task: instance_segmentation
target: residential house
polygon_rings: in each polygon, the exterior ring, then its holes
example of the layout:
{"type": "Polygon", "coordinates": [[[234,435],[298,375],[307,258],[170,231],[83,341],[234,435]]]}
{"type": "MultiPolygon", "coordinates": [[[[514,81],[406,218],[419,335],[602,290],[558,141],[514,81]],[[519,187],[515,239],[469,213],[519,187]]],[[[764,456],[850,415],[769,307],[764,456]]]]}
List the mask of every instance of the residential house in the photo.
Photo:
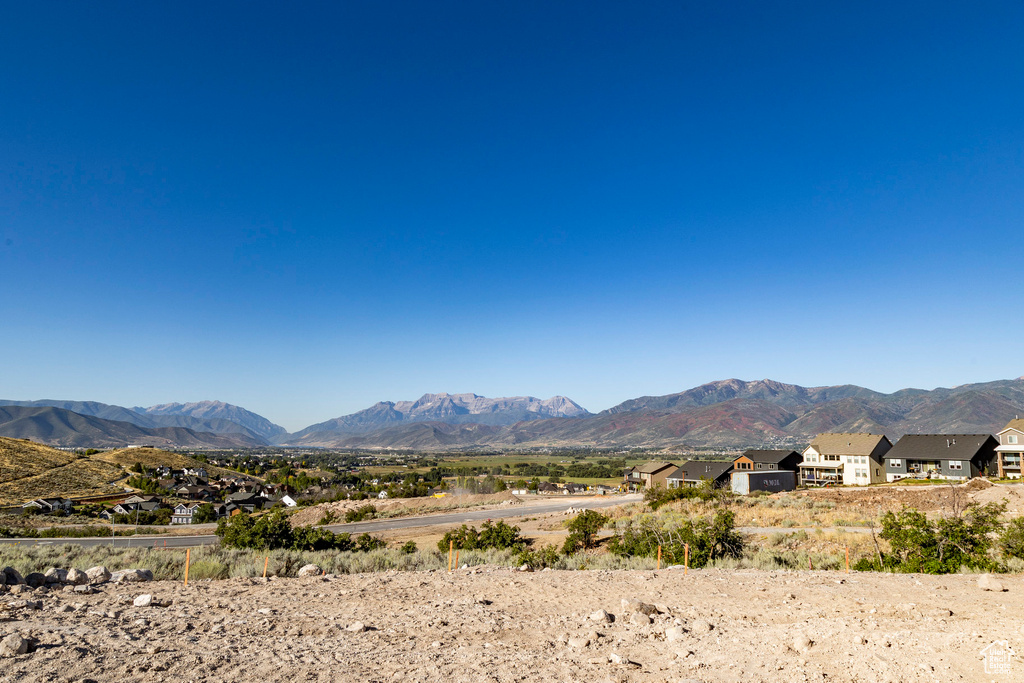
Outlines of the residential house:
{"type": "Polygon", "coordinates": [[[626,483],[636,488],[650,489],[659,486],[667,489],[667,477],[678,468],[672,463],[666,462],[650,462],[641,466],[632,468],[627,471],[625,479],[626,483]]]}
{"type": "Polygon", "coordinates": [[[297,501],[289,495],[284,495],[278,500],[287,507],[297,507],[297,501]]]}
{"type": "Polygon", "coordinates": [[[865,485],[885,482],[886,478],[883,457],[893,447],[887,436],[865,433],[824,433],[818,435],[802,453],[803,461],[799,466],[799,483],[810,486],[835,485],[865,485]]]}
{"type": "Polygon", "coordinates": [[[796,486],[796,473],[801,460],[800,454],[791,450],[760,450],[752,449],[746,451],[733,461],[733,469],[730,475],[730,484],[734,493],[744,495],[757,491],[766,491],[773,492],[794,490],[796,486]]]}
{"type": "Polygon", "coordinates": [[[199,485],[184,485],[175,489],[174,493],[179,496],[191,500],[195,500],[208,502],[213,500],[215,491],[212,487],[199,485]]]}
{"type": "Polygon", "coordinates": [[[557,485],[547,482],[542,482],[538,484],[537,493],[540,494],[557,494],[561,492],[561,491],[557,485]]]}
{"type": "Polygon", "coordinates": [[[691,487],[698,486],[704,481],[710,481],[715,488],[729,485],[733,462],[707,461],[686,461],[667,477],[667,488],[691,487]]]}
{"type": "Polygon", "coordinates": [[[1024,419],[1015,419],[1010,421],[1004,429],[997,433],[999,444],[996,448],[996,462],[997,474],[999,478],[1021,478],[1022,474],[1021,464],[1024,453],[1024,419]]]}
{"type": "Polygon", "coordinates": [[[253,493],[239,492],[227,495],[226,502],[231,503],[243,512],[252,513],[263,508],[267,501],[262,495],[253,493]]]}
{"type": "Polygon", "coordinates": [[[26,503],[21,506],[23,510],[38,510],[44,513],[50,513],[60,511],[67,513],[71,512],[73,508],[73,501],[65,498],[57,497],[55,498],[44,498],[32,500],[26,503]]]}
{"type": "Polygon", "coordinates": [[[965,480],[985,474],[995,473],[996,451],[999,442],[991,434],[908,434],[900,438],[884,457],[887,482],[907,478],[938,478],[958,480],[965,480]]]}
{"type": "Polygon", "coordinates": [[[174,507],[170,523],[172,524],[192,524],[192,519],[195,512],[202,503],[192,502],[194,503],[180,503],[174,507]]]}

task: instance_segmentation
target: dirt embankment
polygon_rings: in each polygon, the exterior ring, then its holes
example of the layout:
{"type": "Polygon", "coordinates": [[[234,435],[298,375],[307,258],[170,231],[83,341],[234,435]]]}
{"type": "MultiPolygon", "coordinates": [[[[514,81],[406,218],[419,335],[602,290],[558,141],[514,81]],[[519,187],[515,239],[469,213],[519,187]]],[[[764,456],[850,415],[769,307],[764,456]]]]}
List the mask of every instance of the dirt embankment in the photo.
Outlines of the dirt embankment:
{"type": "MultiPolygon", "coordinates": [[[[1024,663],[1012,659],[1010,675],[986,675],[983,649],[1001,640],[1020,651],[1024,609],[1024,582],[1021,577],[999,576],[1008,592],[982,592],[977,577],[741,571],[548,571],[536,573],[485,567],[454,572],[411,572],[277,580],[239,579],[183,585],[169,582],[104,586],[94,595],[54,592],[27,596],[41,607],[0,608],[0,637],[16,632],[33,640],[35,651],[0,660],[0,681],[326,681],[578,681],[595,682],[734,681],[950,681],[1017,680],[1024,663]],[[141,593],[170,606],[134,606],[141,593]],[[637,599],[652,607],[624,606],[623,599],[637,599]],[[614,616],[607,622],[598,609],[614,616]]],[[[5,595],[0,603],[26,596],[5,595]]]]}
{"type": "Polygon", "coordinates": [[[371,504],[376,508],[378,516],[395,516],[421,514],[478,506],[502,506],[522,504],[522,500],[508,492],[491,494],[452,495],[439,498],[427,497],[422,498],[392,499],[346,500],[320,504],[301,509],[289,518],[294,526],[317,524],[327,515],[333,515],[333,523],[344,522],[346,512],[371,504]]]}
{"type": "Polygon", "coordinates": [[[1024,513],[1024,485],[994,485],[982,479],[973,479],[969,483],[956,485],[942,484],[923,486],[891,486],[856,488],[815,489],[777,495],[804,496],[813,500],[834,502],[838,508],[872,514],[898,510],[905,506],[915,508],[924,512],[936,512],[949,510],[954,497],[959,497],[961,501],[982,504],[992,502],[1006,502],[1008,516],[1014,517],[1024,513]]]}

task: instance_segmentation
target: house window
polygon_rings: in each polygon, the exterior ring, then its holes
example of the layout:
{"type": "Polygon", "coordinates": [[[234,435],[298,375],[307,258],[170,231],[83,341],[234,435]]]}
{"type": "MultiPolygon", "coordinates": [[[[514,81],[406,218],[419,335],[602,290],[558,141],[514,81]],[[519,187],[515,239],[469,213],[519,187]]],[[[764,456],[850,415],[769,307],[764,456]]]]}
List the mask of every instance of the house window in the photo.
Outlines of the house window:
{"type": "Polygon", "coordinates": [[[840,460],[840,456],[838,455],[825,455],[824,458],[827,461],[838,461],[840,460]]]}
{"type": "Polygon", "coordinates": [[[962,470],[963,468],[962,461],[949,461],[949,470],[962,470]]]}
{"type": "Polygon", "coordinates": [[[1017,444],[1018,442],[1018,437],[1015,435],[1008,435],[1007,438],[1007,443],[1010,444],[1017,444]]]}
{"type": "Polygon", "coordinates": [[[902,463],[901,459],[894,459],[890,460],[890,466],[896,468],[900,468],[902,467],[902,463]]]}
{"type": "Polygon", "coordinates": [[[757,463],[757,469],[762,469],[762,463],[757,463]]]}
{"type": "Polygon", "coordinates": [[[770,464],[769,467],[769,469],[774,469],[775,467],[775,465],[774,464],[770,464]]]}

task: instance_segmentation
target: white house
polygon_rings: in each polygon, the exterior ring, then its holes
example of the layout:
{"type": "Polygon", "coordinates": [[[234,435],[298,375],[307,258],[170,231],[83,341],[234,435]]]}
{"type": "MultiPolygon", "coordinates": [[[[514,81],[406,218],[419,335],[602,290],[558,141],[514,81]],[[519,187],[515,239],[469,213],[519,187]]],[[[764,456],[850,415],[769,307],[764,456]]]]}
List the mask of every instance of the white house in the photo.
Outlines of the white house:
{"type": "Polygon", "coordinates": [[[893,447],[887,436],[864,433],[824,433],[818,435],[803,452],[803,462],[799,465],[800,483],[808,486],[837,485],[865,485],[886,482],[886,472],[883,459],[886,453],[893,447]]]}

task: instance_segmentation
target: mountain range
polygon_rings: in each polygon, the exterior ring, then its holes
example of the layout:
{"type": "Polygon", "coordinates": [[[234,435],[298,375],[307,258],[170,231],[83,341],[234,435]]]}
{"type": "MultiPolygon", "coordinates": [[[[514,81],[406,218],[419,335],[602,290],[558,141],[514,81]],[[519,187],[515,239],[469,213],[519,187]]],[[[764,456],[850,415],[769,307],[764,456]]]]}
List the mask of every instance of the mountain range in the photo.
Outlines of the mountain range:
{"type": "Polygon", "coordinates": [[[634,398],[594,415],[563,395],[544,400],[531,397],[488,398],[473,394],[426,394],[414,401],[381,402],[361,411],[318,423],[291,434],[265,418],[237,406],[215,401],[128,408],[87,401],[0,401],[0,436],[27,438],[55,445],[107,446],[141,442],[157,445],[204,448],[231,448],[272,444],[316,447],[442,449],[503,448],[552,446],[741,448],[753,446],[802,444],[824,431],[885,433],[894,440],[907,433],[993,433],[1024,411],[1024,377],[934,390],[906,389],[887,394],[853,385],[805,387],[770,380],[746,381],[734,379],[712,382],[679,393],[634,398]]]}

